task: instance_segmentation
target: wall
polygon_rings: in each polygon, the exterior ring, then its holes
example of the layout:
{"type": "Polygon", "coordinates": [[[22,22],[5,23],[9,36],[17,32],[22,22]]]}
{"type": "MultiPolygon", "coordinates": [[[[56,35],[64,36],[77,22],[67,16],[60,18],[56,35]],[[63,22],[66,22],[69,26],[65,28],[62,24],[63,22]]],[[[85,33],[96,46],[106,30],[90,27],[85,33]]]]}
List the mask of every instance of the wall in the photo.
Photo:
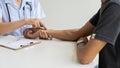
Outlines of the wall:
{"type": "Polygon", "coordinates": [[[44,19],[43,20],[47,27],[51,29],[66,29],[80,27],[84,25],[98,10],[100,6],[100,0],[40,0],[42,7],[43,7],[47,17],[44,19]]]}

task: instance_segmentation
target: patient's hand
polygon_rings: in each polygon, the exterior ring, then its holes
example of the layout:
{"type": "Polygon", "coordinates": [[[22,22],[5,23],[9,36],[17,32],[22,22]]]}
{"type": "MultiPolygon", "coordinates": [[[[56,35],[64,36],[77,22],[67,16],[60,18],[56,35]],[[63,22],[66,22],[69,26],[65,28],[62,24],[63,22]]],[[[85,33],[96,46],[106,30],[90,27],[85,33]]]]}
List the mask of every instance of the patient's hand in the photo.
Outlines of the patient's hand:
{"type": "Polygon", "coordinates": [[[34,28],[28,28],[24,30],[23,34],[25,38],[33,39],[39,37],[39,33],[37,31],[41,30],[40,29],[34,28]]]}
{"type": "Polygon", "coordinates": [[[25,38],[33,39],[39,37],[41,39],[47,39],[51,40],[52,39],[50,35],[48,35],[44,29],[36,28],[28,28],[24,30],[23,34],[25,38]]]}

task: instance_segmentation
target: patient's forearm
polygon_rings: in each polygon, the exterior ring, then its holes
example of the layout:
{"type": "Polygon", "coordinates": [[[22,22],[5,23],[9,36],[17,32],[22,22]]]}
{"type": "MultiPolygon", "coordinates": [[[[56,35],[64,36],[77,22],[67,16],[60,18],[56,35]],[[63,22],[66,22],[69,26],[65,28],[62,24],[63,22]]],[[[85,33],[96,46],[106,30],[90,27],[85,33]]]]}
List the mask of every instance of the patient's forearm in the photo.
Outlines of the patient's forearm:
{"type": "Polygon", "coordinates": [[[52,35],[52,37],[63,40],[67,40],[72,41],[77,40],[78,36],[79,38],[78,30],[80,29],[71,29],[67,30],[47,30],[47,33],[51,35],[52,35]]]}
{"type": "Polygon", "coordinates": [[[93,31],[95,27],[89,22],[88,22],[81,28],[72,29],[64,30],[47,30],[47,33],[51,35],[55,38],[61,39],[64,40],[71,40],[71,41],[79,39],[80,37],[84,37],[92,34],[93,31]]]}

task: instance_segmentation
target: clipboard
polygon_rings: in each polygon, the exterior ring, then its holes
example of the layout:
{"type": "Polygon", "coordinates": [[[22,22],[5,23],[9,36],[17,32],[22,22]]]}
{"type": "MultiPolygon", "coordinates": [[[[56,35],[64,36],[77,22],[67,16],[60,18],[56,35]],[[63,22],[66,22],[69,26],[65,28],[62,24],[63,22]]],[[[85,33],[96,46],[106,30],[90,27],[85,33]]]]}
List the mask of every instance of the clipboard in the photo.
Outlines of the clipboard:
{"type": "Polygon", "coordinates": [[[15,36],[7,35],[9,36],[0,36],[0,46],[8,49],[14,50],[18,50],[29,47],[34,46],[41,43],[41,41],[39,40],[25,39],[27,38],[15,36]]]}

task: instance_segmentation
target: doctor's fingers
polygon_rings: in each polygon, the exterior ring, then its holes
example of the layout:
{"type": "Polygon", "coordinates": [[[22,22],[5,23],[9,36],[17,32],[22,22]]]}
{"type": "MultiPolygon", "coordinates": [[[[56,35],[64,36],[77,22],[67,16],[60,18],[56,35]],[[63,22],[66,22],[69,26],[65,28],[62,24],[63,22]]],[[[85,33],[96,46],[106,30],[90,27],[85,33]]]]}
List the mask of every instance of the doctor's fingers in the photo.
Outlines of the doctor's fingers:
{"type": "Polygon", "coordinates": [[[40,32],[39,38],[44,39],[48,39],[48,37],[47,33],[42,31],[43,32],[40,32]]]}
{"type": "Polygon", "coordinates": [[[46,31],[42,30],[41,31],[39,34],[40,34],[39,37],[39,38],[44,39],[48,39],[49,37],[49,36],[46,31]]]}
{"type": "Polygon", "coordinates": [[[35,20],[36,26],[41,27],[45,30],[48,28],[43,24],[41,20],[36,18],[35,20]]]}
{"type": "Polygon", "coordinates": [[[26,23],[26,24],[30,24],[34,26],[35,27],[40,27],[39,21],[40,20],[36,18],[32,18],[30,19],[25,19],[26,23]]]}
{"type": "Polygon", "coordinates": [[[41,27],[39,23],[39,21],[36,21],[32,24],[34,28],[40,28],[41,27]]]}
{"type": "Polygon", "coordinates": [[[43,30],[47,30],[47,27],[42,23],[43,22],[39,20],[39,24],[42,28],[43,30]]]}
{"type": "Polygon", "coordinates": [[[36,28],[43,28],[41,29],[46,30],[47,28],[42,22],[41,20],[37,19],[33,19],[33,27],[36,28]]]}
{"type": "Polygon", "coordinates": [[[43,29],[43,30],[47,30],[47,27],[43,24],[41,20],[37,19],[36,19],[35,23],[36,27],[37,29],[37,27],[43,29]]]}

